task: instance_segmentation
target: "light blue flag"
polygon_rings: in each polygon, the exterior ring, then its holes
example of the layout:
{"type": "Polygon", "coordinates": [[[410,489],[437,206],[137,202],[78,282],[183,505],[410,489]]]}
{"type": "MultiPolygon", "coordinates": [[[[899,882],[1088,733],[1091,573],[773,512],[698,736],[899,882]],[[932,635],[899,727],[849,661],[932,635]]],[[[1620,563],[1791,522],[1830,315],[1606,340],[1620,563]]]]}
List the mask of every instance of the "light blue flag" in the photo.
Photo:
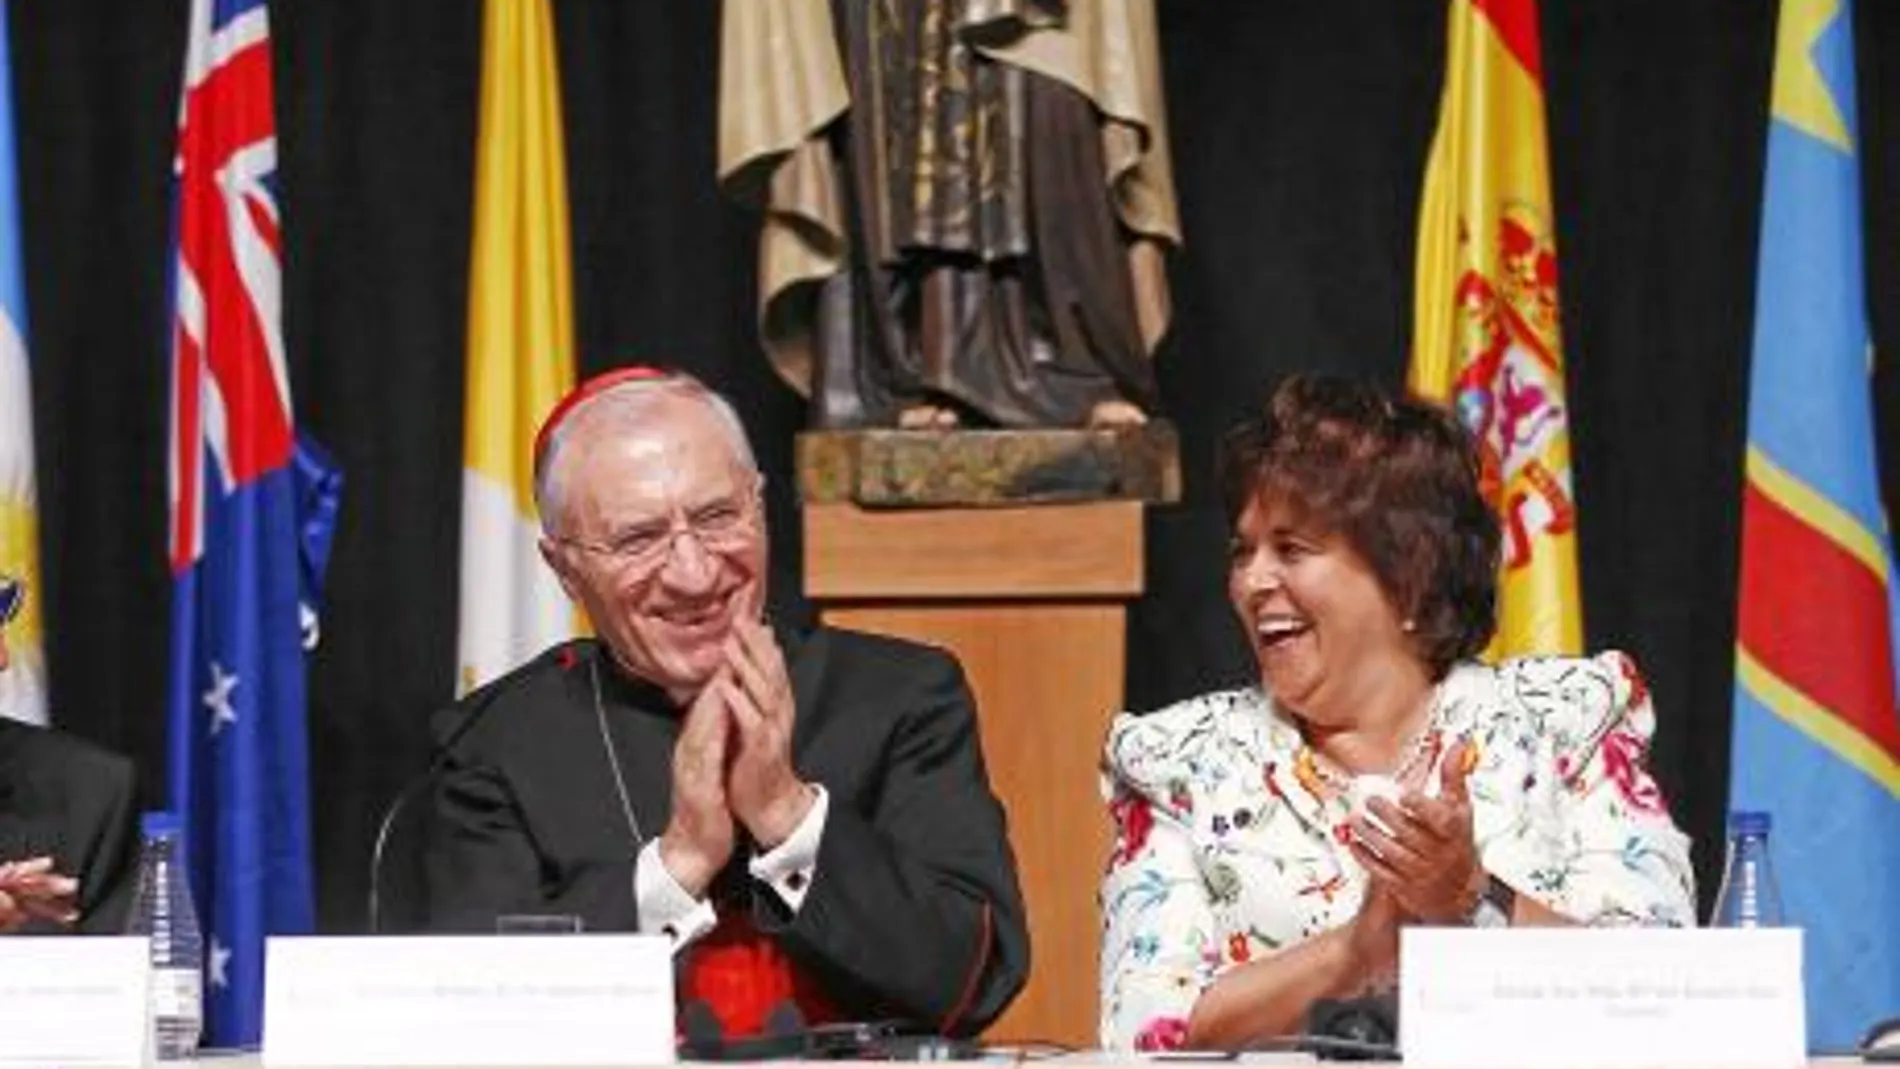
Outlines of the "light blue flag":
{"type": "Polygon", "coordinates": [[[1772,816],[1771,853],[1789,920],[1803,927],[1810,1048],[1825,1053],[1847,1051],[1876,1020],[1900,1013],[1900,715],[1896,715],[1892,562],[1877,474],[1862,243],[1852,12],[1849,0],[1784,0],[1779,23],[1762,213],[1741,558],[1731,800],[1736,809],[1765,810],[1772,816]]]}

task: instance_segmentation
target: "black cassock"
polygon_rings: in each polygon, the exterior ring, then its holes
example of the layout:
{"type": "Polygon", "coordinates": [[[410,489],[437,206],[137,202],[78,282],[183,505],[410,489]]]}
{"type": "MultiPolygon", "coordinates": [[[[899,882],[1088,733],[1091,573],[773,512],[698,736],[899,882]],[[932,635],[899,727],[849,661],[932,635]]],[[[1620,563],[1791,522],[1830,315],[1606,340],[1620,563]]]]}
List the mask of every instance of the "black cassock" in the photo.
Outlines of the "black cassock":
{"type": "MultiPolygon", "coordinates": [[[[0,719],[0,861],[19,861],[41,856],[53,856],[55,871],[78,879],[79,932],[116,935],[123,929],[135,885],[139,840],[136,821],[134,769],[129,760],[59,732],[0,719]]],[[[29,932],[51,932],[59,926],[35,919],[21,930],[29,932]]]]}
{"type": "MultiPolygon", "coordinates": [[[[1003,810],[989,787],[971,694],[956,659],[940,650],[897,640],[820,627],[780,637],[797,699],[792,762],[802,778],[823,785],[831,798],[813,878],[796,915],[745,869],[756,849],[743,838],[711,894],[726,930],[732,920],[783,955],[836,1019],[900,1018],[945,1034],[974,1034],[998,1015],[1021,988],[1030,963],[1025,916],[1003,810]]],[[[454,740],[437,786],[426,865],[429,926],[438,930],[493,931],[498,916],[511,913],[576,914],[590,932],[638,929],[633,867],[643,844],[663,832],[669,817],[671,758],[683,714],[658,689],[622,674],[594,640],[558,646],[437,717],[437,740],[454,740]],[[629,826],[607,746],[617,756],[634,812],[629,826]]],[[[693,954],[727,939],[723,932],[681,951],[683,976],[690,990],[693,954]]]]}

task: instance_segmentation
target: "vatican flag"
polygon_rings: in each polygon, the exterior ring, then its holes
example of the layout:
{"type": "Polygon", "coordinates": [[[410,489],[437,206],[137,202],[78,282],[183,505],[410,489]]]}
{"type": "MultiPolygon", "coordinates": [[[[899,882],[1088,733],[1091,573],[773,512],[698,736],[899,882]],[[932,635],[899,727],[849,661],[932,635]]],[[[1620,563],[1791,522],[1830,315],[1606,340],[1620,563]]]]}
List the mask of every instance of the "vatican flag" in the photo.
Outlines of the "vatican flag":
{"type": "Polygon", "coordinates": [[[468,328],[457,684],[463,693],[513,668],[574,631],[574,612],[537,550],[538,522],[533,501],[531,447],[540,420],[574,382],[571,264],[562,116],[553,22],[547,0],[486,0],[468,328]]]}

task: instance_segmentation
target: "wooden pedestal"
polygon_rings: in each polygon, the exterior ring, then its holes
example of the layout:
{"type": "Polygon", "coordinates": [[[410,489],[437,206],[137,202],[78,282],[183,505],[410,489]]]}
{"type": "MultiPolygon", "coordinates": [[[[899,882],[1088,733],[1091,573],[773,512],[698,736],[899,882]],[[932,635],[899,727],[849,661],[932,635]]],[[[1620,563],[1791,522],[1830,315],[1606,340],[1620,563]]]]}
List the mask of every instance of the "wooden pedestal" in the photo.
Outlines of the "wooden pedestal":
{"type": "Polygon", "coordinates": [[[962,662],[978,700],[984,749],[993,786],[1004,802],[1029,913],[1033,962],[1028,987],[987,1036],[993,1041],[1054,1041],[1085,1048],[1096,1044],[1099,907],[1095,897],[1111,834],[1098,788],[1098,757],[1108,718],[1122,706],[1126,602],[1142,591],[1142,506],[1138,501],[1054,506],[870,512],[848,504],[813,504],[805,508],[805,587],[829,624],[925,641],[954,651],[962,662]]]}

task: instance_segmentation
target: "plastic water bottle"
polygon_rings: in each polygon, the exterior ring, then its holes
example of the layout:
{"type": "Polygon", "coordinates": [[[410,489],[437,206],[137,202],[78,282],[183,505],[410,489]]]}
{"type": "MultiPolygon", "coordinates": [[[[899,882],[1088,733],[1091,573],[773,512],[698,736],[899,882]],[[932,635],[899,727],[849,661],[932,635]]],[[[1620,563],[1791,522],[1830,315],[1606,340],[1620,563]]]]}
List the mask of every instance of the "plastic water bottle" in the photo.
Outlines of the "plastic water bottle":
{"type": "Polygon", "coordinates": [[[1757,811],[1735,811],[1730,814],[1724,871],[1710,924],[1715,927],[1781,927],[1786,922],[1767,844],[1771,823],[1769,813],[1757,811]]]}
{"type": "Polygon", "coordinates": [[[129,934],[149,936],[152,968],[148,1001],[151,1052],[159,1061],[191,1058],[199,1042],[203,1023],[202,994],[203,942],[180,850],[180,820],[170,812],[147,812],[142,817],[143,844],[139,865],[137,895],[128,925],[129,934]]]}

